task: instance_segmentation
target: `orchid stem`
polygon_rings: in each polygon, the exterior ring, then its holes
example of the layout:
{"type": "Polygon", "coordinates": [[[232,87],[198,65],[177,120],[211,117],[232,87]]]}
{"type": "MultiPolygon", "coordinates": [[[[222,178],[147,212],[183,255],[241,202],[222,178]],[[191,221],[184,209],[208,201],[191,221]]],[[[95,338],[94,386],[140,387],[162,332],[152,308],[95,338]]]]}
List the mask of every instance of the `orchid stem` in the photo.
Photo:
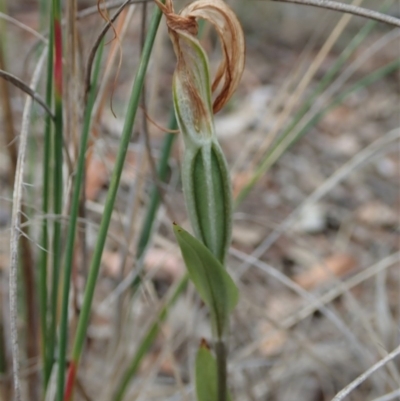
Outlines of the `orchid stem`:
{"type": "Polygon", "coordinates": [[[215,350],[217,365],[217,387],[218,401],[227,401],[227,352],[225,342],[220,337],[215,344],[215,350]]]}

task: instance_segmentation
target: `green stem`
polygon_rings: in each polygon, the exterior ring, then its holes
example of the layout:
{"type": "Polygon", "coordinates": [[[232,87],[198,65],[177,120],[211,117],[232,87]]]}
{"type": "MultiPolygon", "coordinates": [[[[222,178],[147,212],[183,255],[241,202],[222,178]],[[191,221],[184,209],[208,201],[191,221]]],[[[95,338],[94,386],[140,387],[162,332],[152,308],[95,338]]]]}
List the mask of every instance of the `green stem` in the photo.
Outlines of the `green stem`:
{"type": "Polygon", "coordinates": [[[57,388],[57,401],[62,401],[64,393],[65,377],[65,369],[67,349],[68,331],[68,312],[70,285],[73,261],[75,239],[76,229],[80,203],[80,197],[85,167],[85,157],[89,137],[91,122],[91,116],[96,96],[96,89],[101,63],[104,44],[103,40],[97,53],[88,101],[85,112],[81,138],[80,149],[77,166],[69,223],[67,237],[63,283],[62,306],[60,327],[58,369],[57,388]]]}
{"type": "Polygon", "coordinates": [[[218,401],[227,401],[227,352],[226,348],[225,343],[222,339],[218,339],[215,344],[215,350],[217,366],[217,387],[218,401]]]}
{"type": "MultiPolygon", "coordinates": [[[[61,221],[63,198],[63,179],[62,175],[63,163],[63,120],[62,113],[63,109],[62,98],[62,45],[61,14],[59,0],[53,0],[52,5],[52,27],[54,38],[54,65],[53,69],[54,85],[55,118],[54,122],[55,126],[53,146],[53,159],[54,163],[53,186],[53,210],[56,217],[54,224],[53,241],[53,258],[50,306],[50,323],[48,337],[48,374],[50,375],[54,361],[54,357],[56,340],[57,314],[58,289],[62,250],[61,241],[61,221]]],[[[49,376],[45,378],[48,382],[49,376]]]]}
{"type": "Polygon", "coordinates": [[[102,220],[101,222],[87,281],[82,308],[80,315],[72,353],[72,363],[69,372],[68,385],[70,390],[66,393],[65,400],[70,400],[72,396],[72,389],[76,373],[82,352],[89,320],[91,307],[102,255],[106,240],[113,209],[122,172],[132,130],[139,103],[145,76],[156,34],[161,18],[161,11],[156,7],[154,11],[152,19],[146,39],[138,70],[135,78],[129,103],[127,115],[125,121],[115,165],[111,179],[109,190],[107,196],[102,220]]]}
{"type": "MultiPolygon", "coordinates": [[[[42,226],[40,255],[39,276],[39,296],[40,318],[44,379],[44,385],[46,389],[50,377],[51,369],[51,362],[47,351],[48,347],[47,338],[47,284],[48,252],[48,223],[47,216],[49,212],[49,205],[51,197],[50,189],[51,171],[50,167],[51,163],[51,139],[52,125],[50,116],[46,114],[45,122],[44,143],[43,178],[43,183],[42,196],[43,200],[42,209],[43,217],[42,226]]],[[[53,31],[51,28],[49,38],[47,68],[46,99],[46,104],[51,108],[53,92],[53,46],[54,38],[53,31]]]]}

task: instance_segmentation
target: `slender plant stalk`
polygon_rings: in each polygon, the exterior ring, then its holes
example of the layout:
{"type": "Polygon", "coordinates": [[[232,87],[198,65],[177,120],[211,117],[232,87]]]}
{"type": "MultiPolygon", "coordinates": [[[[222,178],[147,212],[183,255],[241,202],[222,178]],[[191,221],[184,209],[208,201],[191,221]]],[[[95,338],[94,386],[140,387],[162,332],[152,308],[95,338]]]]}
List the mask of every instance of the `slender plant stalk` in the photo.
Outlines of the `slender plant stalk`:
{"type": "MultiPolygon", "coordinates": [[[[3,127],[4,132],[10,159],[9,180],[11,187],[14,183],[15,167],[17,164],[17,148],[15,143],[14,145],[14,124],[11,103],[10,91],[8,82],[2,79],[0,81],[0,93],[2,109],[2,118],[4,129],[3,127]]],[[[5,61],[5,53],[4,44],[6,43],[5,30],[3,27],[3,20],[0,23],[0,70],[6,70],[5,61]]],[[[3,5],[1,1],[0,6],[0,11],[2,11],[3,5]]]]}
{"type": "MultiPolygon", "coordinates": [[[[18,285],[17,275],[19,254],[18,249],[19,238],[21,233],[21,206],[23,190],[23,182],[25,162],[25,158],[27,147],[27,140],[29,131],[32,106],[32,98],[28,97],[25,103],[22,120],[18,153],[18,157],[13,192],[13,201],[11,219],[10,248],[9,289],[10,328],[13,363],[14,397],[14,401],[22,401],[22,395],[20,381],[20,368],[18,337],[17,311],[18,285]]],[[[32,77],[31,86],[36,87],[40,77],[41,71],[46,55],[46,48],[40,57],[32,77]]],[[[32,398],[37,399],[35,387],[33,389],[32,398]]]]}
{"type": "MultiPolygon", "coordinates": [[[[49,115],[46,115],[45,120],[44,143],[43,170],[42,207],[43,216],[41,237],[39,275],[39,299],[40,317],[41,339],[44,379],[44,387],[46,388],[51,374],[52,358],[48,351],[47,337],[48,333],[47,321],[48,313],[47,297],[48,293],[47,282],[48,256],[48,248],[49,244],[48,235],[48,221],[46,217],[48,215],[51,197],[50,185],[51,179],[51,145],[52,123],[49,115]]],[[[47,106],[51,109],[53,93],[53,54],[54,38],[53,31],[51,28],[49,37],[47,63],[46,101],[47,106]]]]}
{"type": "Polygon", "coordinates": [[[49,15],[52,15],[49,12],[49,2],[46,0],[40,0],[39,4],[40,24],[40,32],[43,32],[48,24],[48,19],[49,15]]]}
{"type": "MultiPolygon", "coordinates": [[[[47,106],[45,102],[38,93],[31,89],[28,84],[27,84],[14,75],[0,68],[0,78],[2,78],[1,82],[6,81],[10,82],[16,87],[24,92],[30,96],[49,114],[53,117],[51,110],[47,106]]],[[[5,94],[9,93],[7,90],[3,90],[5,94]]],[[[4,61],[0,63],[0,65],[4,65],[4,61]]],[[[11,143],[9,147],[13,144],[11,143]]],[[[8,110],[5,111],[8,112],[8,110]]],[[[13,146],[16,147],[16,145],[13,146]]],[[[3,68],[5,67],[0,67],[3,68]]]]}
{"type": "Polygon", "coordinates": [[[69,296],[71,279],[74,251],[75,238],[80,202],[80,197],[85,167],[85,157],[90,131],[92,112],[96,96],[96,90],[104,45],[104,40],[98,50],[95,64],[91,87],[85,112],[76,173],[69,222],[67,237],[66,248],[63,283],[62,306],[60,324],[59,351],[58,363],[57,396],[56,401],[62,401],[64,394],[66,357],[67,351],[68,329],[68,314],[69,296]]]}
{"type": "Polygon", "coordinates": [[[111,178],[110,187],[107,196],[102,220],[100,226],[85,290],[83,303],[78,323],[77,331],[74,343],[71,363],[68,372],[68,377],[65,397],[65,401],[71,400],[76,375],[85,340],[92,302],[104,247],[121,176],[132,130],[137,110],[139,105],[141,92],[155,37],[161,18],[161,11],[157,8],[155,8],[151,22],[137,73],[135,79],[132,90],[119,148],[113,173],[111,178]]]}
{"type": "Polygon", "coordinates": [[[396,27],[400,27],[400,19],[368,9],[352,5],[342,3],[337,1],[325,0],[271,0],[276,2],[293,3],[312,6],[351,14],[380,22],[391,25],[396,27]]]}
{"type": "Polygon", "coordinates": [[[61,8],[59,0],[53,0],[52,5],[52,26],[54,37],[54,66],[53,70],[54,84],[55,126],[53,146],[54,176],[53,174],[53,210],[56,217],[54,224],[53,243],[53,256],[52,277],[50,307],[50,323],[48,337],[48,349],[49,373],[51,373],[51,367],[53,366],[56,342],[57,313],[59,282],[62,250],[61,243],[61,219],[63,199],[63,179],[62,175],[63,163],[63,119],[62,114],[63,110],[62,95],[62,82],[63,78],[62,65],[62,41],[61,18],[61,8]]]}
{"type": "MultiPolygon", "coordinates": [[[[12,367],[12,360],[9,348],[9,338],[7,317],[8,313],[8,293],[3,291],[1,300],[3,304],[1,312],[2,319],[0,321],[0,366],[0,373],[5,377],[9,376],[2,384],[2,395],[6,400],[12,397],[12,378],[10,374],[12,367]]],[[[14,183],[15,169],[12,167],[17,165],[17,159],[18,157],[17,148],[14,144],[14,127],[9,88],[9,83],[1,79],[0,86],[0,97],[2,112],[3,129],[8,150],[11,165],[9,169],[9,182],[12,187],[14,183]]],[[[4,22],[0,20],[0,69],[5,69],[5,51],[4,46],[5,42],[5,31],[4,22]]],[[[5,12],[6,5],[4,0],[0,0],[0,11],[5,12]]],[[[3,286],[7,285],[4,282],[3,286]]]]}
{"type": "MultiPolygon", "coordinates": [[[[24,302],[26,321],[26,331],[31,334],[26,337],[26,357],[30,364],[34,364],[39,352],[38,347],[38,328],[37,297],[35,285],[33,256],[30,242],[28,238],[27,226],[23,230],[27,235],[23,235],[20,242],[21,262],[22,277],[24,286],[23,296],[24,302]]],[[[15,140],[14,124],[11,103],[11,94],[9,88],[9,83],[5,80],[1,78],[0,87],[0,91],[1,103],[3,107],[3,117],[8,151],[10,157],[9,180],[11,187],[14,185],[14,179],[17,169],[18,144],[15,140]]],[[[38,401],[39,397],[40,380],[38,370],[33,368],[27,377],[28,387],[32,401],[38,401]]],[[[5,71],[6,67],[5,56],[6,32],[3,26],[3,21],[0,21],[0,69],[5,71]]],[[[25,224],[27,220],[25,211],[25,207],[21,204],[21,225],[25,224]]],[[[4,1],[0,1],[0,11],[6,11],[4,1]]],[[[35,93],[28,85],[26,86],[35,93]]],[[[29,364],[29,368],[33,367],[29,364]]]]}
{"type": "Polygon", "coordinates": [[[218,401],[227,401],[227,352],[225,342],[223,339],[218,339],[215,344],[215,350],[217,365],[217,385],[218,401]]]}

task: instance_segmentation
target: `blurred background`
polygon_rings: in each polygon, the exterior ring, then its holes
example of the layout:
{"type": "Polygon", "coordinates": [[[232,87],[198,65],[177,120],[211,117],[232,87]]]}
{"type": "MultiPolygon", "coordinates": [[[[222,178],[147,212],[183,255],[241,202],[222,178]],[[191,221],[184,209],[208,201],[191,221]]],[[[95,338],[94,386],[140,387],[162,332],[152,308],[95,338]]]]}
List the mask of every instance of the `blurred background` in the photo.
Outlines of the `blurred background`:
{"type": "MultiPolygon", "coordinates": [[[[229,383],[235,401],[326,401],[399,344],[400,295],[399,243],[400,123],[399,80],[400,30],[353,16],[306,6],[259,0],[229,0],[229,4],[237,14],[246,36],[246,65],[241,84],[229,104],[215,116],[216,128],[230,167],[234,195],[237,200],[228,269],[240,289],[240,302],[233,315],[229,343],[229,383]]],[[[190,230],[185,210],[180,179],[180,135],[166,133],[159,127],[167,127],[171,110],[171,81],[176,62],[163,18],[158,32],[146,80],[146,108],[150,121],[138,110],[96,289],[85,352],[79,371],[75,400],[112,400],[112,394],[142,341],[185,269],[170,226],[173,219],[190,230]],[[145,251],[140,249],[143,227],[155,187],[154,165],[159,165],[167,137],[172,145],[164,182],[159,184],[162,195],[145,251]],[[139,271],[143,282],[140,291],[131,296],[131,281],[139,271]]],[[[114,24],[119,40],[110,30],[103,58],[101,91],[95,106],[85,177],[85,211],[79,225],[80,244],[74,261],[73,294],[70,315],[70,337],[74,335],[83,291],[125,116],[128,99],[140,57],[143,4],[128,6],[114,24]]],[[[211,339],[206,310],[190,285],[169,309],[126,392],[125,400],[194,400],[192,370],[195,353],[201,338],[211,339]]],[[[0,117],[0,275],[2,292],[0,400],[9,400],[11,375],[6,292],[13,188],[13,152],[18,144],[25,94],[12,85],[8,85],[15,141],[6,136],[6,113],[2,102],[0,117]]],[[[105,23],[97,11],[95,1],[80,1],[78,8],[75,74],[65,77],[65,102],[77,110],[72,119],[65,115],[66,150],[64,216],[69,214],[71,187],[82,121],[83,85],[88,54],[105,23]]],[[[26,27],[46,35],[48,29],[37,1],[3,1],[0,22],[2,29],[1,68],[29,83],[38,58],[40,41],[26,27]],[[20,22],[25,28],[5,19],[4,14],[20,22]]],[[[44,113],[36,106],[30,125],[23,190],[24,226],[31,253],[33,272],[37,274],[40,229],[43,218],[41,207],[44,113]]],[[[345,400],[400,400],[400,366],[398,358],[383,367],[350,394],[345,400]]],[[[25,351],[31,333],[26,330],[27,312],[22,277],[19,291],[21,367],[24,380],[41,369],[40,358],[27,358],[25,351]]],[[[202,38],[214,72],[221,56],[216,33],[206,24],[202,38]]],[[[358,5],[400,17],[400,1],[355,1],[358,5]]],[[[148,22],[155,4],[148,2],[144,21],[148,22]]],[[[37,91],[44,98],[46,79],[40,79],[37,91]]],[[[72,57],[67,45],[64,51],[64,65],[70,63],[72,57]]],[[[174,1],[176,11],[189,2],[174,1]]],[[[0,97],[6,96],[2,86],[0,97]]]]}

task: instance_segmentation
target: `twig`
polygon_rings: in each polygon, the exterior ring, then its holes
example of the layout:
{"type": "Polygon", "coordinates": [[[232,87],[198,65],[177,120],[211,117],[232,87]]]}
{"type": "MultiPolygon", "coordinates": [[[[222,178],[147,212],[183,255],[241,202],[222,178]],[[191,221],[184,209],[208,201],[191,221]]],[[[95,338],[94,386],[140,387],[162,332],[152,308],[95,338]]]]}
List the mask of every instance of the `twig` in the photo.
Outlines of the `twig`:
{"type": "Polygon", "coordinates": [[[367,379],[371,375],[386,364],[395,358],[400,355],[400,346],[395,349],[385,357],[371,367],[358,377],[352,382],[339,392],[331,401],[342,401],[352,391],[367,379]]]}
{"type": "Polygon", "coordinates": [[[53,114],[39,94],[38,94],[25,83],[17,77],[12,74],[0,69],[0,78],[2,78],[11,83],[18,88],[24,92],[37,102],[51,117],[54,121],[54,114],[53,114]]]}
{"type": "MultiPolygon", "coordinates": [[[[21,401],[21,394],[19,370],[19,351],[18,340],[17,317],[17,282],[18,260],[18,245],[21,229],[20,225],[21,221],[21,204],[23,188],[23,181],[24,163],[27,144],[27,139],[30,123],[30,118],[33,96],[29,96],[26,101],[22,118],[22,124],[20,138],[16,175],[14,184],[12,213],[11,226],[10,251],[9,289],[10,307],[10,323],[12,347],[13,370],[13,374],[15,393],[15,401],[21,401]]],[[[41,69],[47,53],[47,48],[45,48],[40,58],[33,75],[31,82],[31,88],[35,88],[39,80],[41,69]]]]}
{"type": "Polygon", "coordinates": [[[400,19],[368,9],[360,7],[337,2],[329,0],[270,0],[270,1],[286,3],[292,3],[304,5],[308,5],[320,8],[328,9],[336,11],[343,12],[351,14],[369,19],[375,20],[379,22],[385,23],[393,26],[400,27],[400,19]]]}

